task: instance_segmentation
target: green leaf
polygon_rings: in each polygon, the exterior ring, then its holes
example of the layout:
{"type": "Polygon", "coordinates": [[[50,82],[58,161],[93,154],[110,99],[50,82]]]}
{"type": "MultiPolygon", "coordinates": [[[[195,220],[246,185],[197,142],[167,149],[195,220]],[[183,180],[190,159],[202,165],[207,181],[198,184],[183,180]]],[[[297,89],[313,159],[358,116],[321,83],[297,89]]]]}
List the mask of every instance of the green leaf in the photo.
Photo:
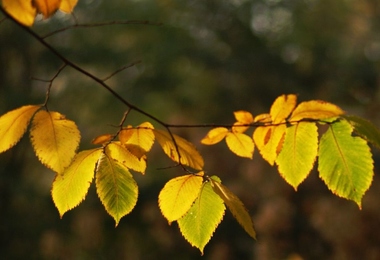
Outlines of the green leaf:
{"type": "Polygon", "coordinates": [[[370,122],[362,118],[354,116],[343,116],[354,128],[354,132],[360,136],[367,141],[374,145],[378,148],[380,148],[380,133],[379,129],[370,122]]]}
{"type": "Polygon", "coordinates": [[[190,208],[197,197],[201,188],[203,180],[203,171],[201,175],[197,175],[191,174],[175,178],[166,183],[164,187],[161,191],[159,195],[159,206],[163,215],[169,221],[169,225],[173,221],[175,221],[182,217],[190,208]]]}
{"type": "Polygon", "coordinates": [[[13,147],[21,138],[25,133],[31,119],[35,113],[42,106],[32,105],[28,105],[13,110],[8,112],[0,117],[0,153],[1,153],[13,147]]]}
{"type": "Polygon", "coordinates": [[[241,200],[226,187],[220,183],[220,182],[210,178],[211,185],[215,193],[217,193],[223,200],[235,218],[244,229],[252,238],[256,239],[256,232],[255,232],[252,219],[244,205],[241,200]]]}
{"type": "Polygon", "coordinates": [[[282,149],[277,158],[276,161],[280,173],[285,180],[296,189],[300,183],[302,183],[312,169],[316,159],[318,148],[318,135],[316,123],[301,122],[297,124],[287,127],[284,141],[282,149]]]}
{"type": "Polygon", "coordinates": [[[106,210],[115,220],[117,226],[121,218],[131,212],[137,203],[138,191],[138,187],[127,167],[105,154],[102,154],[98,163],[96,171],[96,185],[97,193],[106,210]]]}
{"type": "Polygon", "coordinates": [[[57,174],[54,181],[53,181],[51,194],[54,202],[62,218],[64,213],[80,204],[84,199],[87,193],[93,178],[97,161],[98,161],[102,151],[101,149],[95,149],[79,152],[74,158],[70,166],[61,174],[57,174]]]}
{"type": "Polygon", "coordinates": [[[373,163],[371,151],[366,141],[359,137],[354,137],[351,135],[353,128],[347,121],[343,120],[332,124],[327,131],[322,137],[320,141],[319,152],[319,164],[318,169],[321,177],[331,191],[338,196],[355,201],[361,209],[361,199],[370,186],[373,176],[373,163]]]}
{"type": "Polygon", "coordinates": [[[225,206],[222,199],[214,192],[209,181],[203,183],[200,193],[190,209],[183,217],[178,220],[179,227],[182,234],[185,238],[192,246],[197,247],[203,255],[204,248],[211,238],[217,227],[223,218],[225,210],[225,206]]]}

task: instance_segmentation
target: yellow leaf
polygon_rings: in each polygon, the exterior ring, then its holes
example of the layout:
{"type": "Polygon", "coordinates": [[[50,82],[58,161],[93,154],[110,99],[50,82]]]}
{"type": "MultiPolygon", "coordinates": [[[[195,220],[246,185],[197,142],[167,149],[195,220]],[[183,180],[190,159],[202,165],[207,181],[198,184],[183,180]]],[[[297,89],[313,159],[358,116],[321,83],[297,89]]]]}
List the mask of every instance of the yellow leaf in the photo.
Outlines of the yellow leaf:
{"type": "Polygon", "coordinates": [[[244,124],[250,124],[254,122],[254,120],[252,114],[250,112],[244,111],[240,110],[242,111],[235,111],[234,114],[236,121],[244,124]]]}
{"type": "Polygon", "coordinates": [[[60,5],[59,8],[62,12],[71,13],[76,5],[78,1],[79,0],[62,0],[60,5]]]}
{"type": "Polygon", "coordinates": [[[142,158],[140,159],[138,158],[119,142],[112,142],[106,146],[106,154],[113,159],[124,165],[126,167],[133,170],[141,173],[144,174],[146,169],[146,161],[142,158]]]}
{"type": "Polygon", "coordinates": [[[98,136],[91,141],[91,143],[96,145],[99,144],[104,144],[112,140],[113,136],[114,135],[108,134],[104,134],[99,136],[98,136]]]}
{"type": "Polygon", "coordinates": [[[287,126],[282,124],[277,126],[267,126],[259,127],[254,131],[253,135],[253,139],[256,146],[259,150],[262,157],[272,165],[274,165],[275,159],[276,161],[277,156],[281,150],[285,132],[287,126]]]}
{"type": "Polygon", "coordinates": [[[299,121],[303,119],[312,119],[317,120],[330,118],[342,115],[344,112],[342,109],[335,105],[324,101],[316,100],[310,100],[312,101],[303,102],[298,105],[293,112],[291,116],[290,121],[299,121]]]}
{"type": "Polygon", "coordinates": [[[294,109],[296,105],[297,100],[297,96],[293,94],[288,94],[290,95],[283,95],[277,98],[272,105],[270,110],[270,114],[272,118],[273,123],[276,124],[284,122],[285,120],[291,113],[294,109]]]}
{"type": "Polygon", "coordinates": [[[32,0],[2,0],[2,5],[5,10],[14,18],[19,22],[26,26],[32,26],[34,22],[35,17],[37,13],[37,11],[33,4],[32,5],[32,0]]]}
{"type": "Polygon", "coordinates": [[[42,110],[35,114],[30,132],[31,141],[36,154],[40,161],[45,165],[59,174],[70,164],[72,159],[74,156],[80,140],[80,133],[73,121],[67,120],[64,116],[57,112],[49,112],[42,110]]]}
{"type": "Polygon", "coordinates": [[[128,145],[133,146],[137,146],[139,147],[146,152],[150,151],[150,150],[154,143],[155,137],[153,130],[154,128],[152,124],[148,122],[145,122],[140,125],[136,128],[129,127],[122,130],[119,134],[119,139],[122,144],[128,146],[128,145]]]}
{"type": "Polygon", "coordinates": [[[42,14],[45,17],[43,18],[48,18],[54,14],[58,9],[60,7],[61,3],[62,0],[32,0],[34,5],[37,9],[37,12],[42,14]]]}
{"type": "Polygon", "coordinates": [[[225,138],[225,137],[229,131],[227,128],[223,127],[217,127],[215,128],[210,130],[207,134],[201,141],[202,144],[208,145],[212,145],[218,143],[225,138]]]}
{"type": "Polygon", "coordinates": [[[57,174],[52,185],[52,192],[51,192],[54,203],[62,217],[64,213],[80,204],[84,199],[87,193],[93,178],[96,164],[98,161],[102,152],[102,149],[95,149],[83,151],[77,154],[68,168],[61,174],[57,174]]]}
{"type": "Polygon", "coordinates": [[[263,114],[258,115],[254,118],[254,122],[267,123],[271,123],[272,121],[271,115],[267,113],[265,113],[263,114]]]}
{"type": "Polygon", "coordinates": [[[156,138],[166,155],[174,161],[179,163],[179,157],[180,159],[180,163],[184,165],[188,166],[194,169],[201,170],[203,169],[204,163],[203,157],[201,156],[193,144],[182,138],[178,136],[173,134],[175,140],[175,144],[172,139],[172,138],[168,132],[161,130],[154,129],[154,133],[156,138]],[[178,152],[176,146],[177,144],[178,152]],[[179,151],[180,157],[178,154],[179,151]]]}
{"type": "Polygon", "coordinates": [[[199,194],[203,181],[203,172],[201,172],[200,175],[191,174],[175,178],[167,182],[161,191],[159,195],[159,206],[162,213],[164,217],[168,220],[169,224],[172,222],[177,220],[186,214],[199,194]]]}
{"type": "Polygon", "coordinates": [[[244,205],[241,200],[226,187],[219,182],[211,178],[210,179],[211,185],[215,193],[217,193],[223,200],[235,218],[244,229],[252,238],[256,239],[256,232],[255,232],[252,219],[244,205]]]}
{"type": "Polygon", "coordinates": [[[252,139],[248,135],[241,133],[239,133],[229,132],[226,137],[226,141],[227,145],[232,152],[239,156],[252,159],[254,150],[254,143],[252,139]]]}
{"type": "Polygon", "coordinates": [[[41,106],[32,105],[28,105],[16,109],[9,112],[5,114],[0,117],[0,153],[4,152],[14,146],[21,138],[24,134],[31,119],[34,114],[41,106]]]}

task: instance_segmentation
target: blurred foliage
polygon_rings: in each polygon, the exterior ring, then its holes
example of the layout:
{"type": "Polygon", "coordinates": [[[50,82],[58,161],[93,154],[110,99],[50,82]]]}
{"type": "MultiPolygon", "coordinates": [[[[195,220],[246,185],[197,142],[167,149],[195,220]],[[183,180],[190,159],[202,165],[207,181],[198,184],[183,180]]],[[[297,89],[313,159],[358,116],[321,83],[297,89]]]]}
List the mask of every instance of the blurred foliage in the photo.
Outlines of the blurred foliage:
{"type": "MultiPolygon", "coordinates": [[[[232,111],[243,109],[257,114],[267,110],[274,98],[284,93],[299,93],[299,100],[321,99],[336,103],[351,113],[366,117],[379,126],[380,91],[380,2],[375,0],[352,1],[302,0],[293,1],[285,0],[142,0],[120,1],[80,0],[74,13],[80,24],[119,20],[149,20],[163,25],[116,25],[104,27],[71,29],[46,39],[68,58],[101,78],[105,78],[121,67],[137,61],[142,62],[116,75],[106,82],[129,101],[167,122],[179,124],[232,122],[232,111]]],[[[2,257],[6,259],[36,258],[45,259],[201,259],[199,252],[186,243],[175,226],[169,226],[158,210],[157,196],[166,181],[179,173],[177,169],[156,170],[171,164],[155,151],[145,176],[136,176],[140,191],[137,207],[114,228],[114,222],[104,211],[92,188],[84,203],[60,219],[50,197],[50,187],[54,174],[38,163],[28,142],[22,141],[16,148],[0,156],[0,233],[2,257]]],[[[378,206],[380,182],[377,174],[369,192],[365,195],[361,212],[353,203],[334,197],[313,173],[296,192],[257,156],[251,161],[232,157],[224,146],[200,147],[210,174],[218,174],[229,188],[241,198],[251,212],[257,233],[257,242],[252,241],[228,213],[206,249],[204,259],[380,259],[380,210],[378,206]]],[[[0,23],[0,113],[6,112],[21,105],[44,102],[47,84],[30,78],[50,79],[60,67],[60,62],[42,46],[10,21],[5,20],[0,23]]],[[[113,132],[126,108],[94,82],[70,69],[66,69],[54,82],[49,108],[60,112],[77,123],[83,135],[81,147],[89,147],[91,138],[108,131],[113,132]]],[[[73,17],[58,13],[49,20],[41,20],[32,28],[42,35],[73,23],[73,17]]],[[[197,143],[208,129],[180,129],[175,132],[197,143]]],[[[145,119],[135,113],[130,124],[140,123],[145,119]]]]}

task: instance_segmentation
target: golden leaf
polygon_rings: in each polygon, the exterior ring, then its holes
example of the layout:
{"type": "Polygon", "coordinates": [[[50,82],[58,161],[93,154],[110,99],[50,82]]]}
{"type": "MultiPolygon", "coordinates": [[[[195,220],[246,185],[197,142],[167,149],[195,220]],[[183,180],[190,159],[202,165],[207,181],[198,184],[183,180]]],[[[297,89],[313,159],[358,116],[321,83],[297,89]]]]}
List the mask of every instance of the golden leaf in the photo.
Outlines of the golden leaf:
{"type": "Polygon", "coordinates": [[[282,124],[277,126],[267,126],[259,127],[254,131],[253,135],[253,139],[256,146],[259,149],[261,156],[273,166],[278,154],[281,150],[284,136],[286,129],[286,125],[282,124]]]}
{"type": "Polygon", "coordinates": [[[154,127],[151,123],[147,122],[141,124],[136,128],[128,127],[120,131],[119,135],[119,139],[122,144],[128,146],[136,146],[140,147],[143,151],[148,152],[154,144],[155,136],[153,132],[154,127]]]}
{"type": "Polygon", "coordinates": [[[258,115],[254,118],[254,122],[266,123],[270,123],[272,122],[272,118],[270,114],[266,113],[258,115]]]}
{"type": "Polygon", "coordinates": [[[79,0],[62,0],[60,5],[59,8],[62,12],[69,13],[71,13],[76,5],[78,1],[79,0]]]}
{"type": "Polygon", "coordinates": [[[255,232],[252,219],[244,205],[241,200],[226,187],[222,184],[214,179],[210,178],[211,185],[215,193],[217,193],[223,200],[235,218],[244,229],[252,238],[256,239],[256,232],[255,232]]]}
{"type": "Polygon", "coordinates": [[[80,204],[84,199],[87,193],[93,178],[96,164],[101,156],[102,149],[97,149],[81,151],[75,156],[70,166],[66,168],[62,174],[57,174],[53,182],[51,192],[54,203],[62,217],[64,213],[80,204]]]}
{"type": "Polygon", "coordinates": [[[37,12],[42,14],[45,17],[43,18],[48,18],[54,14],[58,9],[60,5],[62,0],[32,0],[34,5],[37,9],[37,12]]]}
{"type": "Polygon", "coordinates": [[[208,145],[212,145],[218,143],[225,138],[225,137],[229,131],[227,128],[223,127],[217,127],[212,129],[211,129],[207,134],[201,141],[202,144],[208,145]]]}
{"type": "Polygon", "coordinates": [[[229,132],[226,137],[226,141],[227,145],[232,152],[239,156],[252,159],[254,150],[254,143],[252,139],[248,135],[241,133],[239,133],[229,132]]]}
{"type": "Polygon", "coordinates": [[[61,173],[71,162],[79,143],[80,137],[80,133],[73,121],[67,120],[64,116],[57,112],[49,112],[42,110],[35,114],[30,132],[31,141],[36,154],[40,161],[45,165],[56,172],[61,173]]]}
{"type": "Polygon", "coordinates": [[[5,151],[9,149],[15,145],[21,138],[24,134],[30,121],[34,114],[41,106],[32,105],[28,105],[16,109],[9,112],[5,114],[0,117],[0,153],[5,151]]]}
{"type": "Polygon", "coordinates": [[[32,0],[2,0],[2,5],[5,10],[14,18],[19,22],[24,25],[27,26],[32,26],[34,22],[35,17],[37,13],[36,7],[32,4],[32,0]]]}
{"type": "Polygon", "coordinates": [[[254,122],[254,120],[252,114],[249,112],[241,110],[242,111],[235,111],[234,114],[236,121],[244,124],[249,124],[254,122]]]}
{"type": "Polygon", "coordinates": [[[112,140],[113,136],[114,135],[108,134],[104,134],[99,136],[98,136],[91,141],[91,143],[96,145],[99,144],[104,144],[112,140]]]}
{"type": "Polygon", "coordinates": [[[285,120],[291,113],[294,109],[296,105],[297,100],[297,96],[293,94],[288,94],[290,95],[284,95],[280,96],[276,99],[272,105],[270,110],[270,114],[272,118],[273,123],[276,124],[284,122],[285,120]]]}
{"type": "Polygon", "coordinates": [[[144,174],[146,169],[146,161],[142,158],[138,158],[119,142],[112,142],[106,146],[106,152],[107,156],[108,156],[124,165],[126,167],[133,170],[141,173],[144,174]]]}
{"type": "Polygon", "coordinates": [[[289,121],[299,121],[303,119],[311,119],[318,120],[330,118],[342,115],[344,112],[342,109],[335,105],[324,101],[316,100],[310,100],[312,101],[303,102],[298,105],[294,110],[289,121]]]}
{"type": "Polygon", "coordinates": [[[161,191],[159,195],[159,206],[162,213],[164,217],[168,220],[169,224],[185,215],[192,205],[196,198],[197,198],[203,182],[203,171],[197,175],[191,174],[174,178],[167,182],[161,191]]]}
{"type": "Polygon", "coordinates": [[[172,138],[168,132],[161,130],[154,129],[154,133],[156,138],[166,155],[174,161],[179,163],[179,157],[182,164],[198,170],[202,170],[204,163],[203,157],[202,157],[193,144],[186,140],[178,136],[173,134],[175,140],[175,144],[172,139],[172,138]],[[179,156],[178,151],[180,154],[179,156]]]}

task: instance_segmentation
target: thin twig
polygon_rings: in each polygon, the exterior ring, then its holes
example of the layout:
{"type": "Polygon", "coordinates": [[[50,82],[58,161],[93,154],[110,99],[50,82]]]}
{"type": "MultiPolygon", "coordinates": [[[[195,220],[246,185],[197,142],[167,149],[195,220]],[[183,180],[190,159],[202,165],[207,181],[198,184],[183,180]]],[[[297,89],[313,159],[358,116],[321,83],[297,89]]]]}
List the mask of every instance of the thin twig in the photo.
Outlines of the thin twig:
{"type": "Polygon", "coordinates": [[[110,75],[106,77],[103,79],[101,80],[105,82],[106,81],[118,73],[124,70],[134,66],[142,62],[143,61],[139,60],[137,61],[132,63],[117,70],[110,75]]]}
{"type": "Polygon", "coordinates": [[[115,21],[99,23],[95,23],[83,24],[76,23],[72,25],[56,30],[47,34],[43,36],[40,38],[45,39],[56,34],[69,30],[79,28],[91,28],[107,26],[114,25],[152,25],[159,26],[163,24],[160,22],[141,21],[139,20],[128,20],[126,21],[115,21]]]}

